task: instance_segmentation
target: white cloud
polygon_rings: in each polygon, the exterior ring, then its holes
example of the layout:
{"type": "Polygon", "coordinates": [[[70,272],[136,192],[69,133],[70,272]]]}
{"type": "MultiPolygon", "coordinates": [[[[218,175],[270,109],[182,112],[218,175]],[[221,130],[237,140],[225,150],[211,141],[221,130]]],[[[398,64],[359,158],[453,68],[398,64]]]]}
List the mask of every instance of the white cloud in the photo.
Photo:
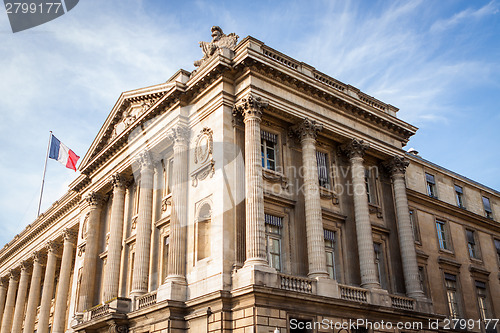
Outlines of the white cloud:
{"type": "Polygon", "coordinates": [[[489,15],[497,14],[499,12],[497,4],[493,1],[492,1],[480,8],[475,10],[470,8],[463,10],[449,18],[436,21],[431,27],[430,30],[432,32],[441,32],[445,30],[450,29],[468,20],[477,20],[489,15]]]}

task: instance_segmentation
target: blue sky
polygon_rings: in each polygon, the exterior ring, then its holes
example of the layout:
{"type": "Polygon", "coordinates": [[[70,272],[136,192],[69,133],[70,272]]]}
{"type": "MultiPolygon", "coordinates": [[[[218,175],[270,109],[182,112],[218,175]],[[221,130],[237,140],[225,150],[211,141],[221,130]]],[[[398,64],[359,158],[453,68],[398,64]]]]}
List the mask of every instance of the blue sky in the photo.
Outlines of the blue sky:
{"type": "MultiPolygon", "coordinates": [[[[420,128],[407,147],[416,147],[422,157],[496,189],[500,189],[500,159],[496,148],[500,140],[500,1],[423,0],[419,1],[252,1],[146,1],[132,0],[110,1],[85,0],[80,2],[72,11],[51,22],[16,34],[12,33],[4,10],[0,10],[0,161],[0,247],[35,219],[46,148],[50,129],[64,143],[83,157],[121,92],[164,82],[180,68],[193,70],[192,62],[203,56],[197,42],[210,40],[210,26],[219,24],[226,33],[235,32],[242,38],[249,35],[288,55],[386,102],[400,108],[398,117],[420,128]]],[[[49,161],[42,211],[64,194],[76,174],[54,161],[49,161]]]]}

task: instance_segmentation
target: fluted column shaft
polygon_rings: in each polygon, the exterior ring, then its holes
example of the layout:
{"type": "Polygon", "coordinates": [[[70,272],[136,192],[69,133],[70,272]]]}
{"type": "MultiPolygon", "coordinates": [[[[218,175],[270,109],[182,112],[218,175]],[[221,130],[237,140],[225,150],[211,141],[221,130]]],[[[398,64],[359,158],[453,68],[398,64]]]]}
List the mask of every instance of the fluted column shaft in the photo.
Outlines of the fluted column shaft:
{"type": "Polygon", "coordinates": [[[54,319],[52,327],[52,333],[61,333],[65,332],[66,313],[69,291],[73,259],[75,248],[77,232],[67,229],[64,232],[63,252],[62,257],[59,278],[59,285],[57,289],[54,312],[54,319]]]}
{"type": "Polygon", "coordinates": [[[306,118],[302,123],[298,124],[293,130],[301,137],[303,168],[304,194],[305,204],[306,232],[309,268],[308,276],[312,278],[328,278],[328,274],[326,266],[324,236],[319,188],[318,173],[316,155],[316,138],[317,132],[323,127],[306,118]]]}
{"type": "Polygon", "coordinates": [[[245,193],[246,237],[246,258],[244,266],[263,265],[269,265],[266,256],[265,231],[264,200],[263,191],[262,167],[261,146],[261,130],[260,125],[263,110],[268,106],[268,103],[251,95],[237,104],[234,112],[243,114],[245,127],[245,193]]]}
{"type": "Polygon", "coordinates": [[[19,282],[19,274],[11,270],[5,305],[2,321],[1,329],[0,333],[11,333],[11,331],[13,320],[13,315],[15,306],[16,298],[16,294],[19,282]]]}
{"type": "Polygon", "coordinates": [[[40,301],[40,297],[41,281],[43,270],[43,265],[45,262],[45,257],[40,252],[36,252],[33,256],[33,271],[31,279],[30,288],[26,310],[26,314],[23,333],[32,333],[34,330],[35,321],[37,313],[37,309],[40,301]]]}
{"type": "Polygon", "coordinates": [[[146,151],[138,155],[136,162],[140,165],[140,186],[139,209],[136,227],[136,250],[133,271],[132,287],[131,296],[139,296],[148,292],[149,271],[151,239],[152,219],[153,191],[153,180],[154,173],[150,152],[146,151]]]}
{"type": "Polygon", "coordinates": [[[355,220],[361,280],[361,286],[367,288],[381,288],[377,276],[377,269],[375,261],[375,257],[372,230],[369,214],[369,208],[365,182],[365,169],[363,163],[363,155],[368,146],[361,141],[354,139],[351,143],[344,148],[348,153],[350,159],[352,179],[355,220]]]}
{"type": "Polygon", "coordinates": [[[0,327],[1,329],[1,324],[4,311],[5,307],[5,303],[7,294],[7,290],[8,282],[4,279],[6,278],[1,278],[0,281],[0,327]]]}
{"type": "Polygon", "coordinates": [[[50,241],[47,246],[48,251],[46,268],[42,292],[38,322],[37,327],[37,333],[48,333],[49,329],[50,309],[54,291],[55,283],[55,276],[58,256],[60,251],[60,244],[50,241]]]}
{"type": "Polygon", "coordinates": [[[409,297],[420,298],[425,296],[421,288],[419,277],[418,266],[413,233],[410,218],[406,191],[405,176],[405,170],[409,162],[405,159],[401,157],[395,157],[389,164],[391,169],[391,173],[393,184],[395,202],[398,227],[398,232],[403,270],[405,281],[406,292],[409,297]]]}
{"type": "Polygon", "coordinates": [[[110,236],[108,246],[107,260],[104,273],[103,290],[103,299],[105,302],[117,297],[119,289],[120,268],[122,244],[122,240],[124,219],[125,195],[125,187],[123,177],[118,174],[112,175],[113,191],[113,198],[111,211],[110,232],[110,236]]]}
{"type": "Polygon", "coordinates": [[[170,138],[174,141],[173,150],[173,168],[172,179],[173,183],[172,190],[172,206],[170,226],[170,245],[168,257],[167,277],[165,282],[174,282],[182,284],[186,283],[185,274],[186,276],[186,235],[187,213],[187,194],[188,176],[186,168],[188,159],[188,129],[182,126],[178,126],[173,130],[170,138]]]}
{"type": "Polygon", "coordinates": [[[93,305],[93,301],[95,288],[95,279],[98,254],[98,248],[99,234],[101,222],[100,216],[102,207],[102,199],[99,194],[92,192],[84,199],[89,203],[89,213],[87,225],[87,234],[85,248],[85,253],[82,272],[82,278],[80,288],[80,293],[78,303],[77,312],[82,313],[93,305]]]}
{"type": "Polygon", "coordinates": [[[24,317],[25,304],[26,300],[28,286],[30,281],[31,272],[31,268],[27,262],[21,262],[21,272],[15,308],[13,318],[12,333],[22,333],[22,325],[24,317]]]}

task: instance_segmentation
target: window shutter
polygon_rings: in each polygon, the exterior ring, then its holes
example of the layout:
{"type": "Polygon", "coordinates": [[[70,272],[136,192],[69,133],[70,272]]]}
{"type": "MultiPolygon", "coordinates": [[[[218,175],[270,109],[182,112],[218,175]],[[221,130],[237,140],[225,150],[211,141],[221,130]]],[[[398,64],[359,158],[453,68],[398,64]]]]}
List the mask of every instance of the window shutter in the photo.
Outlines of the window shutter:
{"type": "Polygon", "coordinates": [[[475,244],[474,233],[474,232],[470,230],[466,230],[467,238],[468,243],[473,244],[475,244]]]}
{"type": "Polygon", "coordinates": [[[261,130],[261,138],[268,141],[272,142],[276,144],[277,142],[277,135],[263,130],[261,130]]]}
{"type": "Polygon", "coordinates": [[[283,218],[281,217],[276,216],[268,214],[265,214],[265,223],[271,225],[275,226],[282,227],[283,223],[282,222],[283,218]]]}
{"type": "Polygon", "coordinates": [[[426,180],[428,183],[435,184],[435,180],[434,176],[426,173],[426,180]]]}
{"type": "Polygon", "coordinates": [[[324,239],[327,240],[334,242],[335,242],[335,232],[330,230],[324,229],[324,239]]]}
{"type": "Polygon", "coordinates": [[[485,197],[483,197],[483,202],[484,208],[486,212],[490,212],[491,214],[492,210],[491,212],[491,207],[489,198],[485,197]]]}
{"type": "Polygon", "coordinates": [[[447,273],[445,273],[445,279],[448,280],[452,281],[456,281],[456,275],[451,274],[447,273]]]}
{"type": "Polygon", "coordinates": [[[318,168],[318,178],[319,176],[320,185],[329,183],[328,182],[328,173],[327,158],[326,153],[316,151],[317,164],[318,168]]]}
{"type": "Polygon", "coordinates": [[[477,288],[486,289],[486,284],[484,282],[480,281],[475,281],[475,284],[477,288]]]}
{"type": "Polygon", "coordinates": [[[455,185],[454,184],[455,190],[456,192],[462,194],[463,194],[463,190],[462,187],[455,185]]]}

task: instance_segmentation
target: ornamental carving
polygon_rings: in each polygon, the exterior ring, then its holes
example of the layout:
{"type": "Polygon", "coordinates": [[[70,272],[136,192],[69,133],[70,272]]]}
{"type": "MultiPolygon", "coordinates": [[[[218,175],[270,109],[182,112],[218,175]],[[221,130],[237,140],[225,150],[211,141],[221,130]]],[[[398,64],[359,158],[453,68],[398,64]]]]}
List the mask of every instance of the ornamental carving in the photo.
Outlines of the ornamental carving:
{"type": "Polygon", "coordinates": [[[82,230],[81,237],[82,239],[86,239],[87,235],[88,228],[88,224],[90,213],[88,212],[85,216],[82,225],[82,230]]]}
{"type": "Polygon", "coordinates": [[[110,142],[123,132],[133,123],[153,106],[159,98],[151,98],[144,101],[140,104],[124,109],[120,119],[114,126],[112,131],[111,136],[108,142],[110,142]]]}
{"type": "Polygon", "coordinates": [[[111,182],[113,186],[113,187],[117,187],[124,188],[126,185],[126,181],[124,177],[117,172],[111,176],[111,182]]]}
{"type": "Polygon", "coordinates": [[[169,135],[169,139],[176,144],[180,143],[185,144],[187,144],[189,137],[189,129],[183,125],[179,125],[172,128],[169,135]]]}
{"type": "Polygon", "coordinates": [[[46,248],[49,253],[52,253],[56,255],[59,255],[61,251],[62,247],[60,243],[55,241],[48,241],[46,245],[46,248]]]}
{"type": "Polygon", "coordinates": [[[141,152],[135,157],[135,162],[140,166],[141,170],[144,169],[151,169],[153,166],[153,161],[151,153],[147,150],[145,150],[141,152]]]}
{"type": "Polygon", "coordinates": [[[351,141],[341,146],[341,149],[349,158],[360,157],[362,158],[364,156],[365,152],[369,147],[369,144],[364,143],[364,141],[355,138],[351,141]]]}
{"type": "Polygon", "coordinates": [[[21,261],[20,266],[21,272],[24,272],[30,274],[32,273],[32,267],[33,269],[32,263],[26,260],[22,260],[24,261],[21,261]]]}
{"type": "Polygon", "coordinates": [[[15,269],[10,269],[9,272],[9,276],[10,280],[15,281],[19,281],[20,274],[19,270],[15,269]]]}
{"type": "Polygon", "coordinates": [[[65,228],[63,231],[63,235],[64,241],[71,242],[69,243],[75,244],[77,239],[78,231],[73,230],[68,228],[65,228]]]}
{"type": "Polygon", "coordinates": [[[108,323],[109,327],[108,332],[111,333],[128,333],[129,331],[127,325],[119,324],[118,324],[114,322],[110,322],[108,323]]]}
{"type": "Polygon", "coordinates": [[[408,167],[409,163],[409,161],[405,158],[400,156],[396,156],[391,159],[387,161],[383,164],[390,173],[392,175],[400,174],[404,175],[407,167],[408,167]]]}
{"type": "Polygon", "coordinates": [[[218,26],[213,26],[211,29],[212,42],[199,42],[200,47],[203,53],[203,58],[194,62],[194,65],[197,67],[201,66],[204,62],[215,54],[221,49],[228,49],[234,52],[239,36],[234,33],[231,33],[227,35],[223,33],[222,29],[218,26]]]}
{"type": "Polygon", "coordinates": [[[45,265],[47,260],[47,258],[46,254],[41,252],[42,251],[36,251],[38,252],[34,252],[32,256],[33,262],[37,263],[41,265],[45,265]]]}
{"type": "Polygon", "coordinates": [[[213,177],[215,170],[215,162],[213,159],[213,131],[209,128],[203,128],[200,132],[196,139],[196,143],[194,151],[194,160],[195,164],[201,164],[191,175],[192,179],[192,186],[195,187],[197,186],[199,181],[206,179],[208,177],[213,177]]]}
{"type": "Polygon", "coordinates": [[[303,121],[295,125],[290,128],[290,135],[293,136],[297,137],[301,139],[309,138],[316,139],[317,137],[317,133],[322,130],[323,126],[322,125],[317,123],[315,120],[311,120],[307,118],[306,117],[303,121]]]}
{"type": "Polygon", "coordinates": [[[247,97],[243,98],[240,102],[236,104],[233,110],[233,114],[242,114],[246,118],[252,116],[260,118],[262,116],[263,110],[268,108],[270,102],[264,100],[260,97],[254,97],[252,94],[247,97]]]}
{"type": "Polygon", "coordinates": [[[91,191],[84,199],[91,207],[96,207],[102,203],[103,201],[103,197],[99,194],[95,192],[91,191]]]}
{"type": "Polygon", "coordinates": [[[168,208],[169,205],[170,207],[172,203],[171,196],[168,196],[162,200],[161,206],[161,210],[162,212],[166,212],[168,208]]]}

